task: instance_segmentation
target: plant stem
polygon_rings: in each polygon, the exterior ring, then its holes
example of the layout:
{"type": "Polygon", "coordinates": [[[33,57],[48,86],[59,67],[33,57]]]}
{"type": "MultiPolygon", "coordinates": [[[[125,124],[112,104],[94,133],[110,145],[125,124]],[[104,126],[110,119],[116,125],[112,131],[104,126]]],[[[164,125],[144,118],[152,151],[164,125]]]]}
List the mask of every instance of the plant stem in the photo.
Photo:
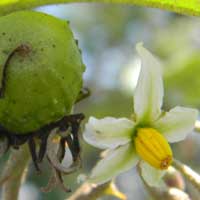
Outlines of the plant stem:
{"type": "Polygon", "coordinates": [[[158,8],[183,14],[192,15],[200,15],[200,9],[199,2],[196,0],[189,0],[191,1],[185,0],[178,0],[174,1],[170,0],[162,0],[164,1],[158,0],[13,0],[9,2],[2,1],[4,2],[0,3],[0,14],[3,15],[18,10],[28,9],[44,5],[54,4],[61,3],[75,3],[79,2],[84,3],[82,2],[89,3],[99,3],[128,4],[132,5],[145,6],[149,7],[158,8]]]}
{"type": "Polygon", "coordinates": [[[118,199],[125,200],[127,199],[125,195],[119,191],[117,187],[115,185],[113,181],[100,185],[92,184],[87,182],[83,183],[83,185],[78,188],[71,197],[70,197],[66,200],[95,200],[105,195],[111,195],[117,197],[118,199]]]}
{"type": "Polygon", "coordinates": [[[98,186],[94,184],[91,184],[87,182],[85,183],[77,189],[73,195],[72,193],[72,196],[67,199],[70,200],[95,200],[100,197],[101,197],[103,193],[104,195],[104,191],[105,191],[107,187],[109,187],[110,182],[108,183],[106,183],[102,185],[98,186]]]}
{"type": "Polygon", "coordinates": [[[19,150],[15,150],[13,149],[10,154],[10,156],[6,164],[2,175],[0,181],[0,185],[2,185],[2,200],[17,200],[18,198],[20,187],[22,183],[25,178],[27,170],[26,171],[30,156],[29,151],[27,145],[22,145],[19,150]]]}
{"type": "Polygon", "coordinates": [[[200,192],[200,175],[198,174],[189,167],[186,165],[177,160],[174,159],[173,164],[174,167],[181,172],[190,183],[200,192]]]}

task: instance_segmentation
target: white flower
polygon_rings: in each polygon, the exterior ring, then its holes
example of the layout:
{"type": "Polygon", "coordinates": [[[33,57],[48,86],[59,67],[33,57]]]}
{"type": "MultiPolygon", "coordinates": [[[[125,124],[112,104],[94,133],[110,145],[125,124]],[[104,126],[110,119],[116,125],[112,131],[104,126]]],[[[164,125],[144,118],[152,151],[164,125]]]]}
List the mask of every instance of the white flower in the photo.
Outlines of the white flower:
{"type": "Polygon", "coordinates": [[[91,116],[86,126],[83,135],[85,141],[94,146],[103,149],[107,149],[108,152],[104,158],[99,161],[92,171],[90,178],[90,181],[96,183],[101,184],[111,179],[134,166],[141,160],[141,170],[143,177],[150,186],[157,186],[161,177],[172,162],[173,157],[171,149],[168,142],[172,143],[183,140],[190,131],[191,133],[198,115],[198,111],[194,109],[181,107],[176,107],[165,113],[161,109],[163,98],[163,84],[161,68],[159,63],[148,50],[145,49],[140,42],[136,47],[137,51],[141,58],[142,64],[140,74],[134,95],[134,111],[135,119],[122,118],[118,119],[110,117],[106,117],[102,119],[97,119],[91,116]]]}

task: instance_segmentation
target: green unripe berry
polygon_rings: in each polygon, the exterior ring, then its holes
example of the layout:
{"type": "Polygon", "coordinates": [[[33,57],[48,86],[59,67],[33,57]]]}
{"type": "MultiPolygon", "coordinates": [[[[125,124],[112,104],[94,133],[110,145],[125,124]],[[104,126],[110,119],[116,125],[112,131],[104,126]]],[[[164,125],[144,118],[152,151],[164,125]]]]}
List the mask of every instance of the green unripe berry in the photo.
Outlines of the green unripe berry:
{"type": "Polygon", "coordinates": [[[4,95],[0,100],[0,124],[8,130],[20,134],[24,134],[31,131],[34,131],[47,124],[58,120],[64,116],[69,114],[82,86],[82,75],[85,69],[82,62],[80,53],[67,22],[48,15],[37,12],[29,11],[20,11],[0,18],[0,81],[3,77],[3,68],[10,54],[20,45],[24,45],[25,48],[20,51],[15,53],[10,60],[7,70],[6,82],[4,95]]]}

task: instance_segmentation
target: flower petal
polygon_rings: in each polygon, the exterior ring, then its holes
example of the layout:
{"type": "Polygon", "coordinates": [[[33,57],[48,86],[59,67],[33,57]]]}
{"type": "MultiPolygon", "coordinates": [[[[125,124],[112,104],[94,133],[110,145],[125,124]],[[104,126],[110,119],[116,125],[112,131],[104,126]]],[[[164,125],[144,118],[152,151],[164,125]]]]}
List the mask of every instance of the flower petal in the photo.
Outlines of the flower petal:
{"type": "Polygon", "coordinates": [[[137,85],[135,90],[134,97],[134,110],[136,114],[137,120],[145,122],[151,122],[157,119],[159,116],[161,112],[162,101],[163,97],[163,85],[161,68],[160,64],[156,58],[146,49],[142,46],[142,43],[138,43],[136,47],[138,54],[140,55],[142,64],[140,73],[137,85]]]}
{"type": "Polygon", "coordinates": [[[128,170],[132,167],[136,165],[138,161],[138,157],[135,151],[135,149],[133,144],[131,141],[131,143],[121,146],[115,149],[110,150],[107,155],[103,159],[99,161],[92,171],[91,177],[90,177],[89,181],[93,183],[96,183],[101,184],[106,182],[110,180],[116,176],[124,171],[128,170]]]}
{"type": "Polygon", "coordinates": [[[151,166],[147,163],[145,161],[141,161],[140,164],[141,170],[141,174],[146,183],[150,186],[157,187],[162,183],[162,178],[166,171],[167,170],[159,170],[151,166]]]}
{"type": "Polygon", "coordinates": [[[93,117],[90,117],[88,122],[85,127],[85,130],[83,134],[83,137],[86,142],[96,147],[104,149],[109,148],[115,148],[120,145],[123,145],[129,142],[133,133],[134,127],[134,122],[125,118],[120,118],[118,119],[110,117],[106,117],[102,119],[97,119],[93,117]]]}
{"type": "Polygon", "coordinates": [[[197,121],[198,111],[195,109],[187,108],[176,106],[178,107],[176,107],[172,109],[168,112],[156,122],[154,127],[161,133],[164,135],[169,142],[177,142],[183,140],[187,135],[189,133],[193,130],[195,123],[196,119],[197,121]]]}

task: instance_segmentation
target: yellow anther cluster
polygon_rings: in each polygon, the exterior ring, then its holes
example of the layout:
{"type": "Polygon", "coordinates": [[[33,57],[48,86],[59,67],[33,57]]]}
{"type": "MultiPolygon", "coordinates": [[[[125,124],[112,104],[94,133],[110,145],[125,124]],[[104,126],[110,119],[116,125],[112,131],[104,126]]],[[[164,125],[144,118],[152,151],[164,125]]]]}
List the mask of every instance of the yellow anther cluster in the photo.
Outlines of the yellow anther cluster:
{"type": "Polygon", "coordinates": [[[156,130],[152,128],[139,128],[137,132],[137,137],[136,135],[135,142],[136,150],[139,155],[141,158],[152,166],[156,168],[161,170],[166,169],[171,165],[172,159],[172,151],[168,143],[164,137],[156,130]]]}

